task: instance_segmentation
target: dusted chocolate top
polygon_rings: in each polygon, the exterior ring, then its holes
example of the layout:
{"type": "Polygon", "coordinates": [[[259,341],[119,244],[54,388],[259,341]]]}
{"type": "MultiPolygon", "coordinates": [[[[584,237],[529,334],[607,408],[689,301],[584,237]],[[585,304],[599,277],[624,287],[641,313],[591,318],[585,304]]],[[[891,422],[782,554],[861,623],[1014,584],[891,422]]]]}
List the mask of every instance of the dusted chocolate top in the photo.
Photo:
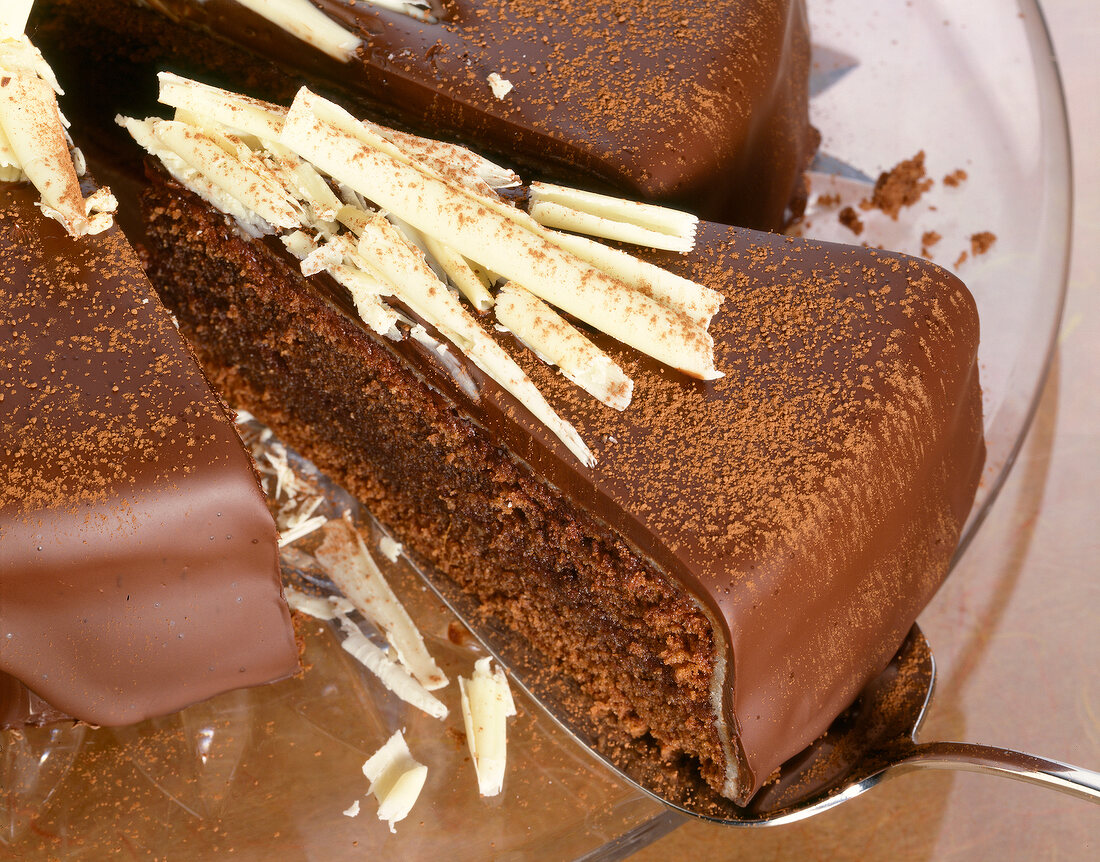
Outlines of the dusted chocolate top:
{"type": "MultiPolygon", "coordinates": [[[[344,63],[306,44],[232,0],[158,0],[148,4],[315,79],[386,115],[432,136],[456,135],[483,150],[500,153],[537,172],[579,183],[607,185],[629,195],[680,205],[711,219],[761,228],[779,228],[815,141],[807,118],[809,46],[803,0],[723,0],[686,6],[677,0],[655,0],[621,5],[572,0],[547,5],[539,0],[455,0],[433,5],[440,22],[428,23],[366,3],[322,0],[317,5],[363,41],[355,57],[344,63]],[[503,99],[494,95],[487,80],[495,72],[514,86],[503,99]]],[[[206,58],[217,69],[217,57],[206,58]]]]}
{"type": "Polygon", "coordinates": [[[274,526],[246,454],[219,400],[213,395],[118,229],[76,241],[37,211],[32,186],[0,185],[0,495],[0,717],[6,725],[51,713],[3,674],[16,678],[59,711],[98,724],[124,724],[172,711],[223,691],[287,676],[297,668],[296,649],[279,584],[274,526]]]}

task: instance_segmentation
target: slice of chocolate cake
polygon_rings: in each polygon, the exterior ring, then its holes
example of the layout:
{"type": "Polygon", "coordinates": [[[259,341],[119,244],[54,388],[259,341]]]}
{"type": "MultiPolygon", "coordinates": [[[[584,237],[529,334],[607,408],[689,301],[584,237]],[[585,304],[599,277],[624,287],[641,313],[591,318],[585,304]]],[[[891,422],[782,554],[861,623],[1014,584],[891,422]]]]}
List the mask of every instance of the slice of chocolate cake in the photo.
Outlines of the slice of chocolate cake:
{"type": "MultiPolygon", "coordinates": [[[[806,198],[801,176],[818,139],[808,120],[809,41],[803,0],[714,0],[687,4],[674,0],[619,5],[580,0],[549,5],[537,0],[465,0],[349,3],[344,0],[204,0],[98,0],[93,16],[81,0],[51,0],[39,3],[39,37],[52,60],[91,71],[78,98],[94,105],[103,91],[147,80],[164,67],[222,81],[269,99],[289,101],[304,77],[361,115],[376,115],[432,137],[450,136],[504,157],[534,176],[611,189],[630,196],[688,207],[709,219],[776,230],[806,198]],[[120,61],[127,74],[114,77],[120,61]]],[[[127,113],[147,110],[130,102],[127,113]]]]}
{"type": "Polygon", "coordinates": [[[212,392],[109,213],[113,201],[105,188],[83,198],[54,99],[49,70],[19,32],[0,34],[0,159],[8,179],[0,184],[0,728],[49,721],[65,715],[97,724],[120,725],[163,714],[227,690],[289,676],[297,667],[297,650],[280,586],[275,528],[248,457],[219,398],[212,392]]]}
{"type": "Polygon", "coordinates": [[[610,757],[641,752],[676,770],[696,767],[715,790],[742,803],[786,760],[814,740],[885,665],[945,575],[983,460],[975,307],[963,284],[931,264],[896,254],[796,240],[708,223],[695,226],[681,215],[542,186],[509,195],[533,212],[555,201],[571,222],[620,239],[641,229],[691,251],[638,253],[551,229],[488,187],[501,173],[471,153],[355,121],[334,105],[302,90],[290,112],[164,75],[161,96],[176,109],[176,120],[122,121],[144,148],[157,155],[144,199],[150,274],[217,385],[359,496],[410,551],[483,616],[525,643],[547,671],[572,681],[574,710],[610,757]]]}

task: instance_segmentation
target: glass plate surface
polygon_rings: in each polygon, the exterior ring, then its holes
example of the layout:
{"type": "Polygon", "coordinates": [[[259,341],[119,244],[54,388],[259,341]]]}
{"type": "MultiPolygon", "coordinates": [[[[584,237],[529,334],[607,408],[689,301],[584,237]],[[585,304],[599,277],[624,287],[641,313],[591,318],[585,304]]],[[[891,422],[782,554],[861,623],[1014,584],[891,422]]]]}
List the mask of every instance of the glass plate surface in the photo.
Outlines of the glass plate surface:
{"type": "MultiPolygon", "coordinates": [[[[455,676],[469,673],[481,649],[401,559],[386,572],[453,684],[439,693],[452,712],[442,723],[404,706],[340,649],[333,629],[312,620],[304,625],[306,674],[301,678],[216,698],[169,717],[122,730],[58,727],[5,733],[0,739],[0,859],[273,858],[291,860],[377,858],[521,859],[620,858],[682,822],[674,813],[616,775],[558,727],[535,703],[517,693],[518,716],[509,725],[509,768],[502,796],[482,801],[462,742],[455,676]],[[376,818],[361,767],[364,760],[397,728],[404,728],[414,754],[430,769],[423,797],[393,835],[376,818]],[[342,814],[358,798],[362,812],[354,818],[342,814]]],[[[980,355],[989,456],[983,482],[963,543],[973,535],[1012,464],[1035,406],[1060,314],[1068,256],[1070,185],[1065,115],[1057,73],[1038,7],[1032,2],[917,0],[809,0],[815,47],[813,119],[824,135],[803,234],[844,242],[863,241],[919,254],[926,230],[942,235],[929,249],[938,262],[955,268],[977,297],[983,329],[980,355]],[[866,197],[874,176],[923,148],[934,187],[896,222],[859,210],[865,229],[857,238],[837,220],[838,209],[866,197]],[[995,233],[992,249],[955,265],[973,233],[995,233]],[[943,176],[961,167],[967,180],[954,188],[943,185],[943,176]]]]}

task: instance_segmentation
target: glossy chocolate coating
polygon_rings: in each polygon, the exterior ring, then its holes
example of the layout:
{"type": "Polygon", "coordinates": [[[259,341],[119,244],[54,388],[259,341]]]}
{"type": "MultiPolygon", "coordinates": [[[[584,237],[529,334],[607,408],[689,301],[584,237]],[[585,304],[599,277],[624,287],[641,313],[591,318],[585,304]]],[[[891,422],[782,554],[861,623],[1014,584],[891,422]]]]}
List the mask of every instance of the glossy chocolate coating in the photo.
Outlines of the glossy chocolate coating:
{"type": "MultiPolygon", "coordinates": [[[[452,136],[519,164],[530,179],[541,175],[683,207],[715,221],[767,229],[778,229],[801,186],[801,177],[817,138],[808,121],[809,41],[803,0],[729,0],[689,5],[673,0],[618,5],[578,0],[549,4],[536,0],[451,0],[435,7],[439,23],[427,23],[365,3],[322,0],[317,5],[364,41],[355,56],[344,63],[297,39],[233,0],[156,0],[149,5],[182,22],[214,34],[292,72],[295,88],[303,75],[313,86],[336,91],[361,114],[365,109],[435,137],[452,136]],[[486,79],[496,72],[515,87],[504,99],[494,96],[486,79]]],[[[179,29],[174,36],[186,52],[187,32],[179,29]]],[[[218,70],[218,57],[209,55],[209,67],[218,70]]],[[[173,47],[165,44],[165,59],[170,61],[173,47]]]]}
{"type": "Polygon", "coordinates": [[[248,457],[219,400],[210,389],[119,230],[75,241],[36,208],[37,192],[27,184],[0,185],[0,547],[0,726],[47,721],[62,713],[97,724],[120,725],[167,713],[220,692],[288,676],[297,668],[297,651],[279,581],[275,528],[248,457]]]}

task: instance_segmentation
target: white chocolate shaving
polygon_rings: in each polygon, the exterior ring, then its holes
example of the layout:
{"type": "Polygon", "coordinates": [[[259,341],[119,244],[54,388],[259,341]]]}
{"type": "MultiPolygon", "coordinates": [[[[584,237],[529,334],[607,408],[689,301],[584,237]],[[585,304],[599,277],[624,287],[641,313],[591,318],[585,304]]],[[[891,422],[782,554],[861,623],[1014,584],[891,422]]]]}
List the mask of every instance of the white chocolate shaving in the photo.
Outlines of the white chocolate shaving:
{"type": "Polygon", "coordinates": [[[101,233],[112,224],[111,213],[116,204],[108,189],[103,189],[85,200],[81,192],[78,176],[84,171],[83,156],[71,151],[65,121],[58,108],[56,97],[61,91],[51,70],[38,51],[22,33],[30,7],[22,0],[7,3],[0,15],[2,19],[0,46],[0,164],[5,179],[17,179],[26,176],[40,193],[42,214],[58,221],[72,237],[101,233]]]}
{"type": "Polygon", "coordinates": [[[342,520],[332,520],[323,527],[324,539],[314,555],[338,587],[364,616],[382,630],[401,662],[425,689],[434,690],[447,686],[448,680],[428,651],[420,633],[370,555],[358,531],[342,520]]]}
{"type": "Polygon", "coordinates": [[[353,607],[345,597],[308,595],[292,587],[284,587],[284,593],[288,606],[293,610],[324,621],[334,620],[352,611],[353,607]]]}
{"type": "Polygon", "coordinates": [[[471,267],[466,259],[445,244],[427,235],[422,236],[428,252],[446,274],[450,281],[470,302],[477,310],[484,311],[493,306],[494,300],[485,283],[476,271],[471,267]]]}
{"type": "Polygon", "coordinates": [[[692,214],[667,208],[540,182],[530,184],[530,214],[542,225],[634,244],[684,253],[694,248],[698,219],[692,214]]]}
{"type": "Polygon", "coordinates": [[[506,767],[507,753],[506,749],[507,719],[516,715],[516,709],[505,674],[500,667],[493,667],[491,659],[487,657],[477,660],[472,678],[459,677],[461,705],[467,741],[477,776],[480,796],[497,796],[502,790],[506,767]]]}
{"type": "Polygon", "coordinates": [[[373,673],[388,690],[407,703],[435,718],[442,720],[448,716],[448,708],[426,689],[400,664],[371,642],[348,617],[342,616],[338,618],[345,637],[341,644],[342,648],[373,673]]]}
{"type": "Polygon", "coordinates": [[[398,318],[398,313],[382,302],[380,297],[391,294],[390,286],[374,274],[361,268],[343,263],[346,255],[332,253],[336,250],[331,245],[328,253],[319,254],[321,247],[303,231],[295,231],[280,237],[289,252],[303,261],[303,274],[308,274],[315,263],[333,264],[328,271],[335,280],[349,291],[361,319],[377,334],[389,337],[399,337],[395,324],[398,318]],[[317,255],[308,266],[304,262],[312,256],[317,255]]]}
{"type": "Polygon", "coordinates": [[[634,384],[612,359],[536,297],[513,282],[509,282],[499,291],[495,311],[497,319],[519,339],[537,353],[545,362],[558,366],[564,376],[606,405],[620,411],[630,405],[634,384]]]}
{"type": "Polygon", "coordinates": [[[370,782],[369,792],[377,798],[379,803],[378,818],[388,823],[391,832],[396,832],[394,824],[407,816],[418,798],[427,777],[427,767],[419,763],[412,757],[402,733],[398,731],[373,755],[363,764],[362,771],[370,782]]]}
{"type": "Polygon", "coordinates": [[[361,43],[360,39],[328,17],[307,0],[237,0],[240,4],[260,15],[296,38],[341,61],[348,60],[361,43]]]}
{"type": "Polygon", "coordinates": [[[290,109],[281,140],[298,154],[427,235],[442,239],[464,256],[520,284],[543,299],[662,362],[704,380],[721,376],[713,366],[713,341],[705,330],[646,296],[566,253],[536,233],[467,190],[406,163],[365,142],[353,118],[344,121],[341,109],[302,89],[290,109]]]}
{"type": "Polygon", "coordinates": [[[479,368],[515,397],[538,419],[546,425],[584,465],[594,466],[595,458],[572,425],[557,414],[511,356],[506,353],[471,316],[452,293],[437,279],[422,257],[411,249],[394,227],[380,216],[374,216],[360,238],[359,253],[395,286],[397,294],[419,315],[430,323],[446,338],[454,343],[479,368]]]}
{"type": "Polygon", "coordinates": [[[288,604],[293,610],[327,621],[336,620],[345,636],[340,646],[378,678],[385,688],[407,703],[433,717],[442,720],[449,714],[446,706],[427,690],[400,665],[367,638],[348,615],[354,608],[344,596],[315,597],[288,587],[284,591],[288,604]]]}
{"type": "Polygon", "coordinates": [[[696,325],[707,328],[724,299],[723,295],[698,283],[641,260],[623,251],[581,236],[547,230],[544,234],[548,240],[617,279],[639,290],[669,308],[685,315],[696,325]]]}
{"type": "Polygon", "coordinates": [[[246,164],[228,152],[210,135],[175,121],[153,121],[152,134],[160,144],[176,154],[213,184],[254,212],[274,227],[288,229],[299,227],[302,222],[299,210],[278,180],[262,167],[260,160],[249,160],[246,164]]]}
{"type": "Polygon", "coordinates": [[[513,89],[513,84],[508,80],[503,78],[499,73],[494,72],[487,75],[487,81],[494,96],[498,99],[503,100],[513,89]]]}
{"type": "Polygon", "coordinates": [[[360,802],[357,798],[349,807],[342,812],[343,815],[352,818],[358,816],[360,812],[360,802]]]}
{"type": "Polygon", "coordinates": [[[435,140],[388,128],[366,120],[360,120],[360,124],[375,137],[380,138],[393,146],[386,152],[409,162],[415,162],[439,175],[482,194],[488,194],[491,190],[519,186],[522,182],[517,174],[459,145],[435,140]]]}
{"type": "Polygon", "coordinates": [[[19,39],[25,33],[26,25],[34,0],[1,0],[0,5],[0,39],[19,39]]]}
{"type": "Polygon", "coordinates": [[[435,357],[448,371],[462,390],[475,402],[480,401],[480,393],[476,384],[463,364],[452,354],[447,345],[442,343],[430,335],[422,324],[416,323],[409,328],[409,336],[430,350],[435,357]]]}
{"type": "Polygon", "coordinates": [[[176,121],[146,120],[117,116],[116,121],[125,128],[139,145],[159,160],[172,177],[216,208],[233,217],[244,232],[254,237],[272,233],[276,226],[252,205],[266,193],[270,197],[261,205],[268,215],[282,222],[294,222],[285,226],[298,226],[300,221],[286,192],[276,183],[275,190],[270,187],[273,178],[267,177],[266,183],[258,180],[251,168],[237,161],[208,136],[176,121]],[[170,139],[181,143],[188,154],[200,164],[196,164],[176,151],[156,133],[168,121],[180,127],[169,132],[170,139]],[[212,177],[203,171],[216,172],[224,166],[227,172],[212,177]]]}
{"type": "Polygon", "coordinates": [[[284,107],[227,91],[167,72],[159,72],[159,102],[174,108],[186,110],[193,115],[207,117],[231,129],[254,136],[265,141],[277,141],[283,125],[287,111],[284,107]]]}
{"type": "Polygon", "coordinates": [[[278,543],[279,547],[283,547],[296,541],[324,526],[328,519],[323,516],[315,516],[306,519],[279,533],[278,543]]]}
{"type": "Polygon", "coordinates": [[[379,541],[379,550],[382,555],[391,562],[395,563],[403,551],[403,545],[387,535],[383,535],[379,541]]]}

